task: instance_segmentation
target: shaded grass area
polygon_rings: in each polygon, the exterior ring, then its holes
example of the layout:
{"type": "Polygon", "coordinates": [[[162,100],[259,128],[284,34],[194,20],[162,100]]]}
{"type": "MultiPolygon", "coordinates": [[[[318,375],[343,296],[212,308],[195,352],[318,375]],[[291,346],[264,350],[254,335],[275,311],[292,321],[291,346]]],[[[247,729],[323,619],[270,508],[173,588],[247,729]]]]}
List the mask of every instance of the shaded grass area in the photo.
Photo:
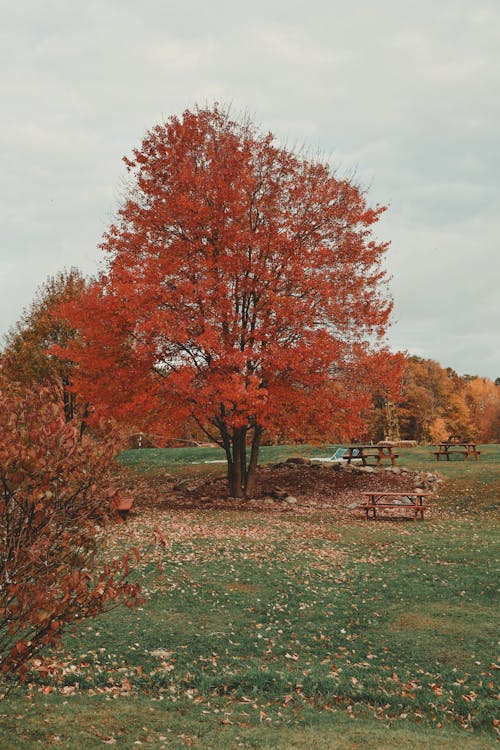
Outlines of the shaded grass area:
{"type": "MultiPolygon", "coordinates": [[[[334,516],[317,512],[307,518],[307,536],[303,535],[305,516],[288,516],[281,532],[268,535],[265,513],[252,515],[253,537],[243,535],[250,518],[239,510],[227,515],[233,534],[225,538],[209,531],[219,512],[213,508],[167,515],[168,548],[161,552],[161,573],[156,566],[158,550],[151,550],[145,540],[138,572],[146,601],[139,610],[116,610],[83,625],[66,637],[62,651],[49,655],[58,673],[34,672],[27,687],[14,690],[0,705],[0,747],[22,749],[42,744],[60,748],[143,745],[156,748],[456,748],[492,748],[498,693],[498,532],[493,513],[500,477],[499,448],[491,447],[478,463],[453,462],[438,468],[447,477],[442,494],[448,510],[462,508],[453,520],[437,519],[420,524],[338,522],[334,516]],[[176,538],[176,525],[196,520],[195,530],[205,521],[207,534],[176,538]]],[[[140,516],[117,530],[116,546],[142,531],[140,516]]],[[[435,470],[436,462],[426,458],[428,449],[417,449],[404,464],[435,470]]]]}

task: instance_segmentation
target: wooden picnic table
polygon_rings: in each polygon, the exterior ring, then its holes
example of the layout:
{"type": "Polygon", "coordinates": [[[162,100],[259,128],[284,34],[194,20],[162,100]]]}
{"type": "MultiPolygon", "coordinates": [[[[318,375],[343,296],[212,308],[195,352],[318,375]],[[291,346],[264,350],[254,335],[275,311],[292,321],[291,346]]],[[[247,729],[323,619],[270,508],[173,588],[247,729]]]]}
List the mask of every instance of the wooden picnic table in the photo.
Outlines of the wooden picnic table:
{"type": "Polygon", "coordinates": [[[465,460],[469,460],[469,456],[474,456],[476,461],[479,459],[480,451],[477,450],[477,444],[467,440],[446,440],[448,441],[443,441],[437,445],[437,451],[433,452],[438,462],[442,457],[449,461],[452,454],[463,455],[465,460]]]}
{"type": "Polygon", "coordinates": [[[432,493],[427,493],[418,489],[411,491],[406,491],[396,492],[376,490],[361,493],[366,499],[364,503],[358,507],[365,510],[367,520],[371,511],[374,520],[377,516],[377,510],[383,509],[390,509],[409,510],[413,512],[413,520],[416,521],[419,513],[422,521],[424,520],[424,511],[428,508],[424,503],[425,498],[432,496],[432,493]]]}
{"type": "Polygon", "coordinates": [[[390,460],[392,466],[394,466],[399,455],[393,451],[392,446],[384,445],[372,445],[354,444],[347,447],[347,454],[342,457],[349,464],[355,460],[361,460],[363,466],[367,466],[367,458],[375,458],[376,462],[376,466],[380,466],[383,460],[390,460]]]}

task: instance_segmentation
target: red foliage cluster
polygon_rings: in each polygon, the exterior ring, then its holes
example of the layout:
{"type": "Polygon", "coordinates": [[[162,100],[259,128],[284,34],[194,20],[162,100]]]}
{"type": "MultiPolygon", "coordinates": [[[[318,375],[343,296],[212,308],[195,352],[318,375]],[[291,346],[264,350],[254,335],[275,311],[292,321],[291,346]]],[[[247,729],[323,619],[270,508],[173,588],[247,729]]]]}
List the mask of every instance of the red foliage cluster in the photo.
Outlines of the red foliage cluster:
{"type": "Polygon", "coordinates": [[[112,486],[108,481],[112,445],[105,441],[80,441],[78,426],[65,421],[63,410],[48,389],[22,389],[0,377],[0,656],[2,673],[17,672],[23,675],[26,663],[43,645],[55,645],[66,624],[100,613],[108,604],[122,600],[130,606],[138,599],[138,588],[127,581],[128,557],[114,561],[95,572],[96,530],[108,517],[112,486]]]}

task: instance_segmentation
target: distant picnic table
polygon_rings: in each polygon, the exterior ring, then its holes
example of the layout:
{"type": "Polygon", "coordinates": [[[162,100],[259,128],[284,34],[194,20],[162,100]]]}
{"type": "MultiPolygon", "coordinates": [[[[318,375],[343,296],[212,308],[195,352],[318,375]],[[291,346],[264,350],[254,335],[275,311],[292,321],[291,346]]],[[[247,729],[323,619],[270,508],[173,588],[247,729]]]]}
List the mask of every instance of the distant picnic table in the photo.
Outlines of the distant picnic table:
{"type": "Polygon", "coordinates": [[[436,446],[437,450],[433,452],[438,462],[443,458],[449,461],[452,454],[464,455],[464,459],[468,461],[470,456],[474,456],[476,462],[479,458],[481,452],[477,450],[477,444],[468,439],[455,436],[451,436],[446,440],[441,442],[436,446]]]}
{"type": "Polygon", "coordinates": [[[363,466],[370,465],[367,461],[367,459],[375,458],[376,466],[380,466],[383,461],[389,460],[394,467],[399,454],[393,452],[393,447],[388,445],[358,444],[347,445],[347,454],[341,458],[349,464],[356,460],[361,460],[363,466]]]}

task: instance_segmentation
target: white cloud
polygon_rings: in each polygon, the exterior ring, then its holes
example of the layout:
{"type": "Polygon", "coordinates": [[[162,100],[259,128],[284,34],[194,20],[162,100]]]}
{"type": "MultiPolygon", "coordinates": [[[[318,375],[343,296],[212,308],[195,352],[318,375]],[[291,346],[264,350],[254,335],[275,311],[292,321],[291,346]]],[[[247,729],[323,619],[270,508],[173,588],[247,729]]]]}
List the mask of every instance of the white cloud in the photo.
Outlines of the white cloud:
{"type": "Polygon", "coordinates": [[[318,149],[369,188],[370,201],[391,205],[377,232],[393,242],[387,264],[393,276],[396,321],[389,336],[393,344],[438,359],[443,365],[492,377],[500,375],[498,320],[500,153],[498,149],[500,114],[500,7],[496,0],[418,0],[361,0],[347,5],[336,0],[257,0],[253,4],[218,1],[188,0],[182,5],[171,0],[107,1],[22,0],[4,9],[0,34],[2,121],[0,134],[2,241],[0,252],[0,332],[14,322],[46,276],[74,263],[93,273],[99,256],[97,246],[117,204],[123,172],[121,158],[136,146],[147,128],[184,108],[217,99],[249,114],[290,146],[305,146],[313,155],[318,149]]]}

